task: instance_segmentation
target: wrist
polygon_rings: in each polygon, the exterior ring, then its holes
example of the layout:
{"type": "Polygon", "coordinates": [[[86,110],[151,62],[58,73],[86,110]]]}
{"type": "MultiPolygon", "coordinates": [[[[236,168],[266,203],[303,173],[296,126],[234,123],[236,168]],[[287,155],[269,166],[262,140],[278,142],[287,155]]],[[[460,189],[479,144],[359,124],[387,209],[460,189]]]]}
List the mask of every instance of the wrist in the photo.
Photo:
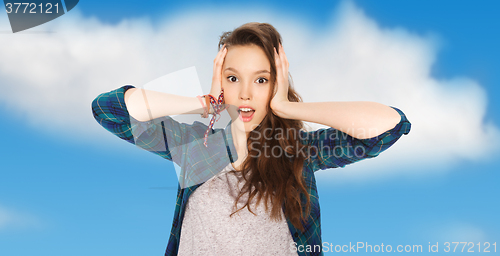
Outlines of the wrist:
{"type": "Polygon", "coordinates": [[[210,102],[210,97],[208,95],[204,95],[203,97],[205,104],[206,105],[208,114],[213,114],[214,110],[211,103],[210,102]]]}
{"type": "Polygon", "coordinates": [[[278,116],[283,118],[290,119],[290,117],[287,110],[289,109],[290,102],[289,101],[285,101],[277,103],[279,102],[274,103],[271,107],[274,113],[278,116]]]}
{"type": "Polygon", "coordinates": [[[218,98],[220,94],[220,91],[209,91],[211,92],[208,94],[212,95],[215,99],[219,99],[218,98]]]}

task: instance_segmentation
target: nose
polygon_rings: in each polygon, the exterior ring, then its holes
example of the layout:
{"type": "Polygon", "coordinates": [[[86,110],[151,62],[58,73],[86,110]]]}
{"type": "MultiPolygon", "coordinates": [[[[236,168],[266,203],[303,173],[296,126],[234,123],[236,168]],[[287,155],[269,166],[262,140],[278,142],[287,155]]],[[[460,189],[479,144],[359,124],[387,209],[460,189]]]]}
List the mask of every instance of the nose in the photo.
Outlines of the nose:
{"type": "Polygon", "coordinates": [[[244,83],[242,89],[240,91],[239,96],[241,100],[250,100],[252,95],[251,88],[251,87],[248,83],[244,83]]]}

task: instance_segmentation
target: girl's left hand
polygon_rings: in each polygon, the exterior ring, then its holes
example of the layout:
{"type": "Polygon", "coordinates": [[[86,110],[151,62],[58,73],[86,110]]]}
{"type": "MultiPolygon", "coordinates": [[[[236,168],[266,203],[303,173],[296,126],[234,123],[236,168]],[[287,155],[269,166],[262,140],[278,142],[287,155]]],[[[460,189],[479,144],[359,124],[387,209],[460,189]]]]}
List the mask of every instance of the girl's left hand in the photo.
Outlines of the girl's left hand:
{"type": "Polygon", "coordinates": [[[280,116],[279,112],[281,108],[289,102],[288,97],[288,90],[289,86],[288,77],[288,72],[289,64],[286,57],[283,47],[280,42],[279,47],[280,54],[278,54],[275,47],[275,61],[277,72],[277,83],[275,86],[275,90],[276,92],[270,103],[270,108],[274,111],[276,115],[280,116]]]}

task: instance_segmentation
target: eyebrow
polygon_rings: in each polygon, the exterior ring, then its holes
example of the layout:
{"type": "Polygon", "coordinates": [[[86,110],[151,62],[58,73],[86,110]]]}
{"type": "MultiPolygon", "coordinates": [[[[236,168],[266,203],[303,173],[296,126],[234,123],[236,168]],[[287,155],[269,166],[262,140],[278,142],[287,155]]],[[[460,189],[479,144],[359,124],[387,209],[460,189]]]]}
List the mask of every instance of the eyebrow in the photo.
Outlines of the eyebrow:
{"type": "MultiPolygon", "coordinates": [[[[267,70],[259,70],[255,72],[254,73],[254,74],[267,73],[271,73],[267,70]]],[[[239,72],[235,69],[231,67],[226,68],[224,71],[228,71],[226,70],[232,71],[236,73],[237,73],[239,72]]]]}

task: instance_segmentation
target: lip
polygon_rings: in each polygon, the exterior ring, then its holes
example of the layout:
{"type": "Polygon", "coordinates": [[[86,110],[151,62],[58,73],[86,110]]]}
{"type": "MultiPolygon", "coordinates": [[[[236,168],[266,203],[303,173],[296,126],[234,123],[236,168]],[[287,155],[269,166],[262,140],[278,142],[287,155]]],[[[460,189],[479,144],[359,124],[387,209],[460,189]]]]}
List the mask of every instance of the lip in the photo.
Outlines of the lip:
{"type": "Polygon", "coordinates": [[[238,110],[241,108],[249,108],[253,110],[254,110],[254,111],[251,116],[247,117],[242,117],[240,112],[238,111],[238,116],[241,121],[246,122],[250,122],[252,119],[255,113],[255,109],[247,105],[242,105],[240,106],[239,106],[238,110]]]}

